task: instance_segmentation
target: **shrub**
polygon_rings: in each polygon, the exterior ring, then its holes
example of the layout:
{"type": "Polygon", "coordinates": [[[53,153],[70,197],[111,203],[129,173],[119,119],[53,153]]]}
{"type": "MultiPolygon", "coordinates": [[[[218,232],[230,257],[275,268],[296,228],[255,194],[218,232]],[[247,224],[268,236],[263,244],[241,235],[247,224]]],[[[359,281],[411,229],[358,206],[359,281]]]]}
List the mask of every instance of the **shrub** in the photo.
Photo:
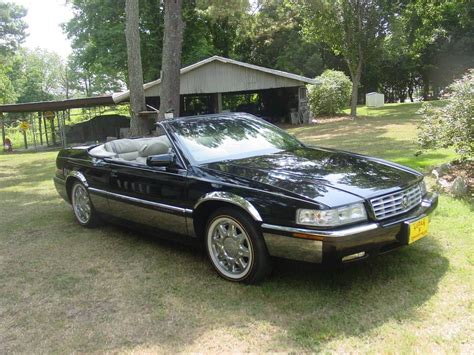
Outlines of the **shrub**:
{"type": "Polygon", "coordinates": [[[321,85],[308,85],[308,97],[311,110],[315,115],[333,115],[340,112],[343,108],[347,107],[350,101],[352,86],[352,84],[350,80],[343,72],[331,70],[325,70],[321,76],[316,77],[316,80],[320,81],[321,85]]]}
{"type": "Polygon", "coordinates": [[[453,147],[459,155],[464,158],[473,157],[474,153],[474,130],[473,126],[474,114],[474,69],[470,69],[460,80],[455,81],[448,87],[447,104],[443,107],[436,107],[429,103],[424,103],[420,111],[422,115],[422,120],[418,128],[418,138],[419,142],[423,148],[453,147]]]}

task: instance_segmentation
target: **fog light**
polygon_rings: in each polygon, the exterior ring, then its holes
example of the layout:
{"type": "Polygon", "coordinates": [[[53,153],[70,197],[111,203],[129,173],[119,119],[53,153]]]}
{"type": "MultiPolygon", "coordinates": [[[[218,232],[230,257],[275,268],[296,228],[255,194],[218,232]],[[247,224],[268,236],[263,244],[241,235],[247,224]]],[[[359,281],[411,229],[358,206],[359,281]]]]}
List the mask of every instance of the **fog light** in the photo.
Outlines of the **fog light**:
{"type": "Polygon", "coordinates": [[[365,252],[359,252],[354,254],[348,255],[342,258],[342,262],[345,262],[360,258],[364,256],[365,256],[365,252]]]}

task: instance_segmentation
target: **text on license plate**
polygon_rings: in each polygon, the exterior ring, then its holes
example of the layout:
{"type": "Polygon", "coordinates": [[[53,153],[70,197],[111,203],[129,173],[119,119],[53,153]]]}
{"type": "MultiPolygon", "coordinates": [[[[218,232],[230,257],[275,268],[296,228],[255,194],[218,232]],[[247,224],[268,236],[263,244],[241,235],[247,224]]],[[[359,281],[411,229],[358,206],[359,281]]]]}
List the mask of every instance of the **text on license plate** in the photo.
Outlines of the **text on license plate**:
{"type": "Polygon", "coordinates": [[[416,221],[409,224],[409,234],[408,243],[410,244],[424,237],[428,234],[428,229],[429,221],[428,217],[425,217],[421,219],[416,221]]]}

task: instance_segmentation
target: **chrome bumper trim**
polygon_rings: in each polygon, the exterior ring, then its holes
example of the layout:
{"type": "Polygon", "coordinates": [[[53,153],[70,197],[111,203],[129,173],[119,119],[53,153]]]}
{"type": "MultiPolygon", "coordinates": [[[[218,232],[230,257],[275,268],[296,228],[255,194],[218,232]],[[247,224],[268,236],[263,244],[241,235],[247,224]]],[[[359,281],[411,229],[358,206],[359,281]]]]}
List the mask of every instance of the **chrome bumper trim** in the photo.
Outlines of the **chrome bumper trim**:
{"type": "Polygon", "coordinates": [[[269,233],[263,233],[264,238],[268,251],[271,256],[279,257],[294,260],[316,263],[321,263],[323,255],[323,242],[315,240],[303,239],[282,236],[269,233]]]}
{"type": "Polygon", "coordinates": [[[376,229],[380,226],[375,223],[368,224],[344,229],[338,230],[318,230],[299,228],[282,226],[267,224],[263,224],[260,226],[264,229],[292,233],[300,233],[312,235],[322,236],[331,238],[332,237],[343,237],[355,234],[358,234],[376,229]]]}

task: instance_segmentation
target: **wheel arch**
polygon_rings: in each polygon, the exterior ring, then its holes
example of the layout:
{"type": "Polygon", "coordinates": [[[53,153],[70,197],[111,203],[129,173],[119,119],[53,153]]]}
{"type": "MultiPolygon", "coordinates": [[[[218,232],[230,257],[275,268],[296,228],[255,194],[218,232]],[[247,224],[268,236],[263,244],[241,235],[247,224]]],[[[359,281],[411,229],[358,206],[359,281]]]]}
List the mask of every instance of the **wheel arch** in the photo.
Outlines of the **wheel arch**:
{"type": "Polygon", "coordinates": [[[197,237],[203,237],[208,217],[216,210],[223,207],[232,207],[240,210],[247,214],[250,218],[256,222],[262,222],[261,216],[257,209],[247,200],[241,196],[229,192],[215,191],[206,194],[200,198],[194,206],[193,215],[193,221],[194,231],[197,237]]]}
{"type": "Polygon", "coordinates": [[[86,178],[85,177],[81,172],[74,170],[69,173],[66,178],[66,192],[70,202],[71,202],[71,195],[72,187],[75,181],[78,181],[84,184],[87,189],[89,185],[86,178]]]}

